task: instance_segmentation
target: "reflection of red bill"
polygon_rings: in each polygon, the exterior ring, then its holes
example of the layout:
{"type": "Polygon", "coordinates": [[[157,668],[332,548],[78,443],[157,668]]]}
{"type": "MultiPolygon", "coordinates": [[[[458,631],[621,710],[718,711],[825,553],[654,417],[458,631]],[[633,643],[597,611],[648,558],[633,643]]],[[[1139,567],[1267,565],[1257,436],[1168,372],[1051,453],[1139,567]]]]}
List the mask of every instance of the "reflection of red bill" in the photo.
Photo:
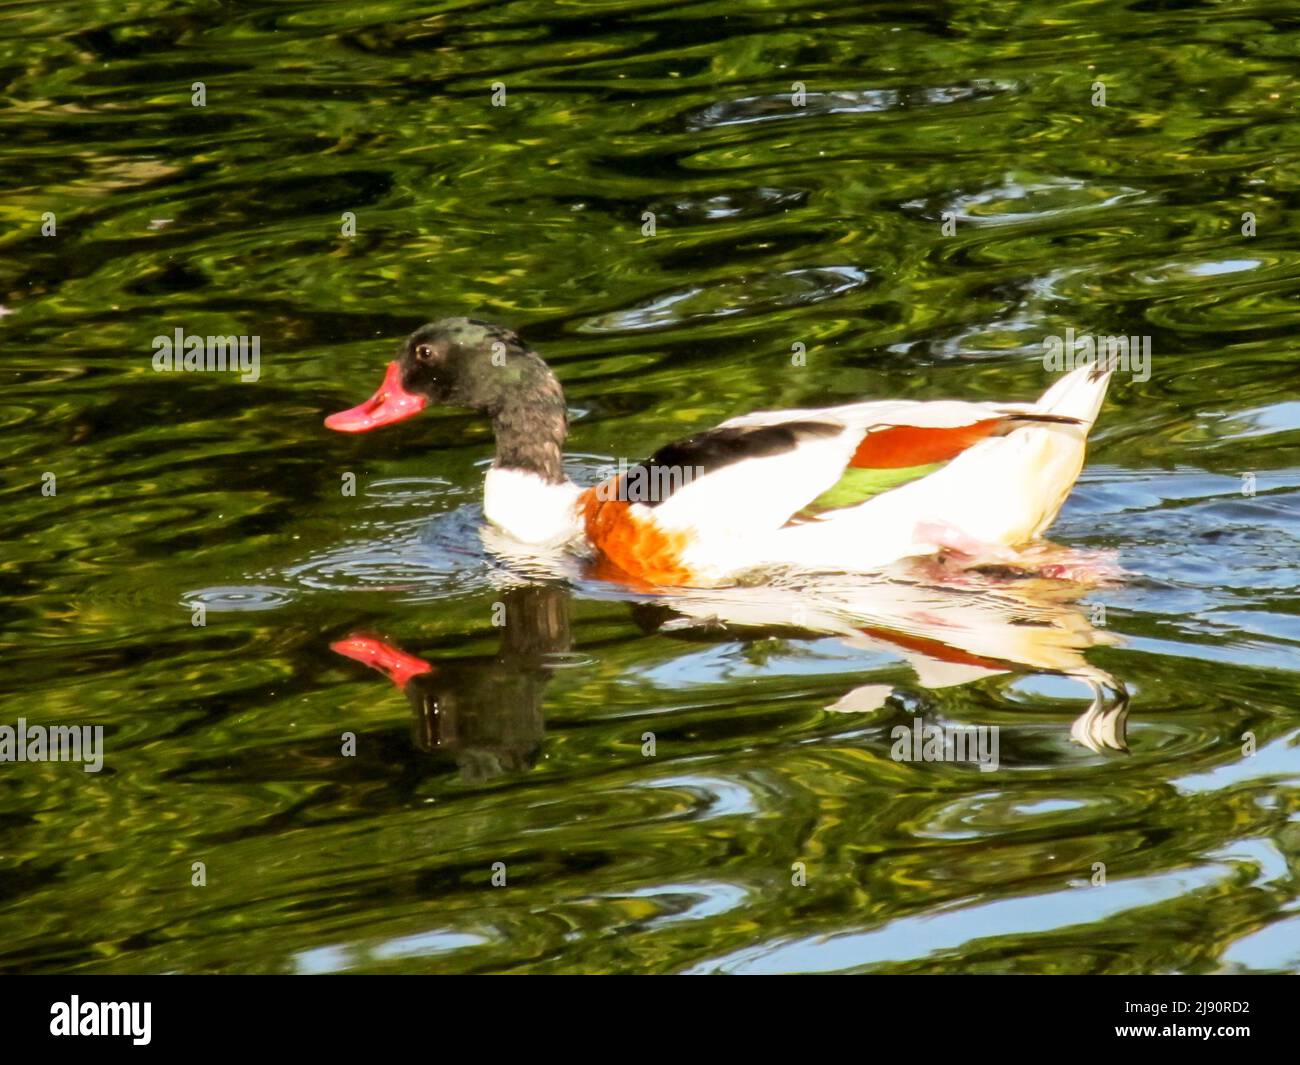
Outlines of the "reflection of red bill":
{"type": "Polygon", "coordinates": [[[359,634],[354,634],[331,644],[331,650],[371,667],[383,673],[400,688],[405,686],[414,676],[434,672],[434,667],[427,662],[390,645],[378,638],[359,634]]]}
{"type": "Polygon", "coordinates": [[[371,398],[358,406],[331,415],[325,419],[325,425],[332,429],[345,432],[362,432],[409,418],[424,409],[429,404],[425,397],[407,391],[402,387],[400,363],[395,360],[389,364],[382,384],[371,398]]]}

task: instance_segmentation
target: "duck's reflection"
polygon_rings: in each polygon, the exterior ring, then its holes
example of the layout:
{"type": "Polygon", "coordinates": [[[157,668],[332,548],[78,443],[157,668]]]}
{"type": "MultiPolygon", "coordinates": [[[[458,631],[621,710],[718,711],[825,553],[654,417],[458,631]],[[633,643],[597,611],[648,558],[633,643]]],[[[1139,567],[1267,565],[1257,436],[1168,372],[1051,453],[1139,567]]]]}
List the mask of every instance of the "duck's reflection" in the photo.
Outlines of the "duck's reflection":
{"type": "MultiPolygon", "coordinates": [[[[909,662],[921,687],[936,689],[968,683],[991,675],[1021,672],[1071,677],[1088,686],[1093,696],[1090,706],[1072,725],[1071,736],[1091,750],[1127,750],[1128,695],[1120,680],[1086,660],[1085,650],[1118,640],[1093,624],[1079,601],[1090,589],[1084,585],[1016,574],[998,576],[924,562],[899,566],[888,579],[846,576],[804,576],[758,589],[734,588],[682,593],[660,603],[635,607],[644,628],[661,632],[702,632],[817,637],[834,636],[847,646],[890,653],[909,662]]],[[[894,692],[892,686],[872,684],[851,690],[826,709],[866,713],[879,709],[894,692]]]]}
{"type": "MultiPolygon", "coordinates": [[[[1093,690],[1093,702],[1070,729],[1074,740],[1093,750],[1125,750],[1128,697],[1121,682],[1085,659],[1085,650],[1115,639],[1092,624],[1079,600],[1087,588],[1062,582],[1033,579],[1005,579],[967,572],[940,573],[900,571],[888,579],[807,576],[773,586],[676,592],[632,605],[634,619],[645,631],[692,640],[754,639],[777,635],[790,639],[837,638],[849,647],[888,652],[909,662],[921,686],[937,690],[997,674],[1027,672],[1073,677],[1093,690]]],[[[519,586],[506,591],[500,649],[496,657],[427,662],[372,636],[356,634],[332,644],[334,651],[381,671],[408,696],[414,713],[413,736],[420,749],[453,758],[464,778],[479,780],[529,769],[540,756],[544,730],[542,695],[558,656],[571,650],[570,610],[572,591],[561,583],[519,586]]],[[[826,709],[867,713],[881,707],[894,691],[888,684],[855,687],[826,709]]]]}
{"type": "Polygon", "coordinates": [[[532,768],[540,754],[544,731],[541,694],[551,673],[547,657],[570,650],[570,591],[559,584],[515,587],[504,593],[500,651],[493,659],[475,658],[429,662],[409,654],[376,637],[357,633],[331,645],[333,650],[379,670],[405,693],[413,709],[412,739],[421,750],[453,758],[465,780],[480,780],[532,768]]]}

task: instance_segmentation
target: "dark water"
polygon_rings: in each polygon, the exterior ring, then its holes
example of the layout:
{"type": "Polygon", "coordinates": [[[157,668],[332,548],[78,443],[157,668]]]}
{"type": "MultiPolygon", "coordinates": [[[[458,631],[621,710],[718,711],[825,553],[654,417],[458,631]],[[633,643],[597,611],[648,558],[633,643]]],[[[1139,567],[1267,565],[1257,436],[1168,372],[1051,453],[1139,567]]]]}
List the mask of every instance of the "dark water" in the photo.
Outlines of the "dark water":
{"type": "Polygon", "coordinates": [[[103,771],[62,763],[0,764],[0,969],[43,972],[607,971],[1212,972],[1300,971],[1300,373],[1300,135],[1296,115],[1300,14],[1258,3],[272,3],[93,5],[41,1],[0,9],[0,324],[4,523],[1,721],[104,727],[103,771]],[[1052,534],[1062,545],[1116,551],[1126,579],[1088,591],[1004,575],[889,585],[851,617],[796,587],[737,601],[662,603],[584,578],[528,586],[479,542],[480,484],[491,433],[471,415],[441,412],[359,439],[326,432],[321,416],[368,396],[400,337],[424,320],[460,312],[519,328],[557,368],[574,412],[572,473],[590,483],[613,462],[745,410],[889,396],[1030,399],[1048,385],[1042,338],[1074,331],[1151,337],[1150,379],[1118,373],[1083,478],[1052,534]],[[891,758],[891,729],[914,720],[1000,728],[1000,769],[891,758]],[[260,375],[154,373],[152,338],[175,331],[261,337],[260,375]],[[435,665],[401,691],[329,645],[358,631],[435,665]],[[1070,734],[1101,676],[1130,694],[1126,729],[1111,687],[1091,745],[1070,734]],[[954,675],[961,654],[1006,665],[954,675]],[[948,641],[948,673],[935,664],[935,630],[948,641]]]}

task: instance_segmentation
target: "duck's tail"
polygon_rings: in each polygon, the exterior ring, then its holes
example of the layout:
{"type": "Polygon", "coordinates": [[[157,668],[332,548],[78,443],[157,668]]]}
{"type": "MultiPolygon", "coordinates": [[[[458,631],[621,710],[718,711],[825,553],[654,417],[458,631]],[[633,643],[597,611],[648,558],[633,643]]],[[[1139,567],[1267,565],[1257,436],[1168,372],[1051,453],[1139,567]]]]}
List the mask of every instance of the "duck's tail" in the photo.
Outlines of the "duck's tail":
{"type": "Polygon", "coordinates": [[[1054,520],[1083,467],[1088,436],[1105,398],[1112,370],[1097,366],[1085,365],[1065,375],[1043,394],[1031,410],[1041,416],[1072,419],[1072,424],[1064,426],[1043,426],[1023,433],[1025,468],[1023,474],[1030,495],[1036,502],[1037,515],[1027,528],[1033,538],[1041,535],[1054,520]]]}
{"type": "Polygon", "coordinates": [[[1083,365],[1064,376],[1045,392],[1033,408],[1036,413],[1063,416],[1073,419],[1087,431],[1094,423],[1107,393],[1112,370],[1099,365],[1083,365]]]}
{"type": "Polygon", "coordinates": [[[947,509],[968,511],[960,526],[970,535],[987,543],[1011,546],[1027,543],[1041,535],[1054,521],[1083,467],[1088,436],[1104,400],[1112,371],[1086,364],[1062,377],[1033,404],[1018,405],[1019,423],[1005,438],[983,442],[951,463],[941,474],[950,472],[960,482],[945,485],[945,498],[951,500],[965,491],[980,492],[981,509],[975,514],[975,499],[966,509],[950,502],[947,509]]]}

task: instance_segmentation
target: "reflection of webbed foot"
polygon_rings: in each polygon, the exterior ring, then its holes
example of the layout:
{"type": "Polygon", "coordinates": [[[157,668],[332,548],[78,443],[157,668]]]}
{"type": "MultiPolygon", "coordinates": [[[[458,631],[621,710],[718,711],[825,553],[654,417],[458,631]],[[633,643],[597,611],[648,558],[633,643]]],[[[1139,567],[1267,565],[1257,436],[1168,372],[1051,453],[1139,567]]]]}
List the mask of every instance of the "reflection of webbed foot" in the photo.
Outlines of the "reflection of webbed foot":
{"type": "Polygon", "coordinates": [[[1094,692],[1094,699],[1088,709],[1072,724],[1071,735],[1076,741],[1094,751],[1099,753],[1105,750],[1127,751],[1126,724],[1129,711],[1129,695],[1120,682],[1107,675],[1105,683],[1095,676],[1087,680],[1094,692]]]}

